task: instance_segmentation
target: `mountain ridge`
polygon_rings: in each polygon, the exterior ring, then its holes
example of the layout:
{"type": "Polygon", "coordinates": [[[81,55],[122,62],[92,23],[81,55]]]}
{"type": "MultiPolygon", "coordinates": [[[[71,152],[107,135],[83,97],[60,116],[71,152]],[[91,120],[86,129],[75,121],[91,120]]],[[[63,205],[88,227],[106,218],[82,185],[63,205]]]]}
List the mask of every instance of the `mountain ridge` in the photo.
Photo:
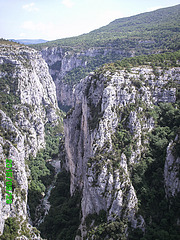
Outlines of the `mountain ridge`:
{"type": "MultiPolygon", "coordinates": [[[[62,46],[77,47],[78,42],[80,42],[84,48],[95,46],[98,44],[102,46],[104,45],[103,41],[101,44],[101,39],[106,41],[106,45],[110,40],[112,41],[116,38],[121,38],[129,36],[131,38],[141,37],[146,35],[144,32],[142,35],[141,31],[137,32],[138,33],[133,33],[130,25],[134,28],[142,28],[145,23],[150,24],[151,26],[148,26],[152,31],[152,24],[158,23],[159,31],[163,27],[168,26],[165,24],[169,23],[169,27],[173,29],[174,23],[177,24],[178,28],[176,31],[180,28],[179,23],[180,19],[179,14],[180,8],[180,4],[175,6],[159,9],[157,10],[128,17],[117,19],[111,22],[107,25],[92,31],[88,33],[77,36],[78,37],[65,38],[53,41],[49,41],[49,42],[38,46],[40,47],[55,46],[62,46]],[[119,29],[117,28],[122,28],[121,35],[118,34],[119,29]],[[112,36],[112,32],[114,27],[116,34],[112,36]],[[164,25],[160,26],[163,19],[164,25]],[[124,26],[126,29],[123,28],[124,23],[127,24],[124,26]],[[125,35],[123,35],[123,31],[124,32],[125,35]],[[104,36],[101,36],[101,32],[102,34],[104,36]]],[[[172,34],[172,29],[169,29],[172,34]]]]}
{"type": "Polygon", "coordinates": [[[180,18],[178,14],[180,10],[180,5],[178,5],[173,7],[161,9],[150,12],[116,20],[112,22],[108,25],[78,37],[67,38],[38,45],[32,45],[30,46],[41,51],[43,57],[48,64],[52,76],[56,85],[59,105],[62,109],[67,109],[72,106],[73,98],[73,87],[88,74],[104,64],[127,58],[141,55],[145,55],[177,51],[180,47],[180,18]],[[67,94],[63,94],[64,90],[67,94]]]}
{"type": "Polygon", "coordinates": [[[154,239],[179,240],[180,192],[180,108],[180,50],[178,50],[179,24],[174,17],[180,6],[176,9],[173,7],[162,11],[175,13],[169,17],[169,22],[163,20],[159,28],[155,22],[152,30],[149,26],[144,25],[144,29],[151,34],[147,35],[139,30],[138,21],[142,22],[142,14],[139,20],[135,17],[137,21],[125,20],[126,24],[136,24],[120,28],[126,30],[125,34],[118,38],[111,33],[120,25],[114,24],[114,30],[110,29],[104,35],[99,32],[93,33],[89,39],[77,38],[73,43],[72,39],[53,45],[46,43],[39,46],[39,52],[29,47],[12,42],[0,40],[0,152],[1,156],[0,167],[0,220],[0,239],[19,240],[42,239],[41,236],[49,240],[53,239],[80,240],[84,239],[95,240],[101,239],[134,240],[150,240],[154,239]],[[6,157],[13,160],[13,204],[5,208],[4,176],[5,162],[6,157]],[[48,163],[54,158],[58,159],[63,170],[54,180],[55,173],[48,163]],[[64,118],[64,133],[62,123],[63,113],[58,109],[57,99],[64,108],[66,104],[73,106],[64,118]],[[49,185],[53,188],[49,201],[48,209],[44,209],[42,203],[49,185]],[[36,225],[41,219],[45,219],[40,226],[36,225]],[[38,228],[41,232],[31,226],[33,225],[38,228]],[[31,217],[31,225],[27,222],[31,217]],[[93,36],[97,37],[90,43],[93,36]]]}

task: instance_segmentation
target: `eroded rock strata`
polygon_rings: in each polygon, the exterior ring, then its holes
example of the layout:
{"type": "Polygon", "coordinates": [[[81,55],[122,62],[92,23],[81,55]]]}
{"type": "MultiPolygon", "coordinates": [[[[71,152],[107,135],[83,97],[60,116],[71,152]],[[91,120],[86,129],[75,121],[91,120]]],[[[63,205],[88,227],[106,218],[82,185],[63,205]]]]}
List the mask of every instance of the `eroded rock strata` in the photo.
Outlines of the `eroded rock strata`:
{"type": "MultiPolygon", "coordinates": [[[[173,209],[172,205],[180,191],[179,168],[179,123],[178,88],[180,81],[180,67],[152,67],[150,63],[134,67],[116,67],[112,64],[106,65],[91,73],[76,85],[69,84],[62,81],[67,72],[79,66],[86,66],[85,57],[94,57],[101,53],[96,48],[77,54],[66,53],[60,48],[44,49],[43,56],[47,63],[42,58],[40,52],[21,45],[4,42],[0,46],[0,74],[1,82],[0,89],[1,93],[0,118],[0,155],[1,159],[0,198],[0,230],[3,234],[5,220],[12,218],[16,218],[19,224],[18,235],[15,239],[41,239],[40,235],[29,220],[29,214],[27,202],[28,184],[31,178],[31,174],[28,165],[29,156],[35,157],[38,151],[46,147],[45,135],[45,125],[56,126],[61,115],[57,103],[56,91],[58,95],[58,100],[64,105],[73,106],[64,119],[65,151],[66,157],[62,165],[70,174],[70,192],[72,196],[78,192],[81,197],[80,225],[76,235],[76,240],[85,239],[111,239],[128,239],[135,230],[141,230],[141,234],[145,234],[150,224],[154,221],[153,216],[159,206],[155,204],[154,209],[149,209],[153,203],[160,201],[163,211],[173,209]],[[5,195],[5,176],[6,158],[12,159],[13,181],[13,201],[11,205],[6,204],[5,195]]],[[[174,216],[175,221],[173,226],[178,226],[179,218],[174,216]]],[[[63,142],[60,151],[64,157],[63,142]]]]}
{"type": "Polygon", "coordinates": [[[32,226],[28,222],[27,204],[28,184],[28,180],[30,176],[30,172],[26,160],[30,155],[35,156],[38,150],[45,147],[45,136],[44,127],[47,122],[56,125],[59,118],[56,111],[58,111],[55,85],[49,73],[48,66],[37,51],[21,45],[5,42],[0,45],[0,57],[1,99],[0,122],[0,148],[1,170],[1,183],[0,187],[1,191],[0,200],[0,232],[3,233],[4,223],[9,217],[16,218],[21,226],[19,230],[19,237],[16,239],[30,239],[23,235],[24,234],[23,225],[32,239],[41,239],[39,234],[35,233],[32,226]],[[12,159],[13,181],[13,200],[12,204],[6,204],[5,195],[5,176],[6,158],[12,159]]]}
{"type": "MultiPolygon", "coordinates": [[[[104,71],[93,73],[81,81],[75,88],[75,99],[74,106],[67,116],[64,122],[65,138],[65,144],[67,155],[67,168],[71,174],[71,195],[79,188],[82,192],[82,198],[81,207],[82,215],[80,228],[81,236],[77,236],[76,239],[82,239],[87,237],[87,230],[92,229],[95,225],[95,219],[87,226],[87,217],[103,210],[107,213],[107,222],[112,222],[120,219],[123,224],[122,234],[127,237],[127,222],[133,228],[139,228],[145,230],[145,222],[139,211],[137,195],[132,182],[132,170],[135,165],[142,162],[142,159],[148,149],[149,141],[148,135],[154,128],[156,124],[152,114],[150,114],[158,103],[176,103],[176,87],[172,87],[171,82],[179,85],[179,68],[174,68],[164,71],[160,68],[158,69],[159,75],[155,75],[153,69],[149,66],[133,67],[128,73],[125,69],[113,72],[109,71],[104,71]],[[117,136],[121,142],[116,141],[117,136]]],[[[179,162],[179,158],[173,156],[172,149],[173,142],[170,142],[167,151],[164,174],[164,182],[167,195],[176,195],[180,190],[179,185],[180,181],[178,177],[179,162]]]]}

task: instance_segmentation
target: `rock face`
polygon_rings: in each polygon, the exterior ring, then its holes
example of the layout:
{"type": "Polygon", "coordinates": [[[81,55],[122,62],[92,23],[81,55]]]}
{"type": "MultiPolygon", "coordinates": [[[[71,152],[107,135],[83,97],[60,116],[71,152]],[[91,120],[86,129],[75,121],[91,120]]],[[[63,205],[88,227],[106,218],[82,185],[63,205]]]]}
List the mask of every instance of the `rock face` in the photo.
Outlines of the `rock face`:
{"type": "MultiPolygon", "coordinates": [[[[146,150],[148,144],[147,135],[154,127],[155,123],[153,117],[144,113],[149,109],[153,109],[155,104],[159,102],[169,102],[174,103],[176,100],[176,89],[169,85],[170,79],[175,82],[179,82],[179,68],[173,68],[164,72],[160,68],[158,78],[151,67],[133,67],[130,72],[123,70],[112,72],[107,70],[90,74],[76,86],[74,94],[75,99],[74,106],[68,114],[64,122],[65,140],[65,146],[67,155],[66,162],[67,167],[71,174],[71,195],[79,188],[82,192],[82,199],[81,206],[82,216],[80,228],[81,234],[75,239],[86,239],[87,235],[87,217],[95,213],[99,213],[102,209],[106,211],[107,215],[107,221],[112,221],[116,219],[121,219],[124,224],[125,232],[127,236],[127,231],[126,220],[134,228],[140,228],[144,231],[145,223],[143,217],[138,212],[138,199],[131,180],[130,173],[133,165],[141,161],[141,157],[146,150]],[[129,152],[123,147],[124,141],[131,142],[129,152]],[[121,145],[117,146],[115,138],[123,139],[121,145]],[[121,130],[118,136],[117,129],[121,130]]],[[[166,187],[168,188],[167,195],[170,191],[173,195],[179,188],[179,182],[176,181],[172,187],[171,183],[176,177],[172,173],[168,173],[168,169],[173,165],[176,171],[174,163],[180,160],[173,157],[170,149],[171,143],[168,149],[168,154],[165,169],[166,187]]],[[[93,222],[91,222],[91,227],[93,226],[93,222]]]]}
{"type": "Polygon", "coordinates": [[[59,48],[45,48],[47,49],[43,49],[41,53],[43,57],[47,64],[48,64],[51,76],[52,76],[56,86],[57,92],[57,99],[64,105],[72,105],[73,103],[73,88],[67,84],[62,82],[63,77],[65,76],[67,72],[71,70],[75,67],[79,65],[78,64],[73,57],[71,58],[63,49],[59,48]]]}
{"type": "MultiPolygon", "coordinates": [[[[81,208],[81,222],[76,239],[95,239],[96,232],[102,231],[102,227],[121,229],[119,239],[127,239],[130,229],[140,229],[145,232],[146,222],[139,210],[139,201],[132,176],[133,168],[143,161],[143,157],[149,149],[149,134],[153,132],[157,123],[153,112],[157,103],[176,103],[176,84],[180,83],[180,68],[176,67],[168,69],[157,68],[156,72],[150,65],[119,70],[107,69],[105,66],[81,80],[77,87],[64,83],[63,79],[69,71],[79,67],[86,67],[89,63],[90,59],[100,55],[106,56],[109,50],[94,48],[78,53],[73,53],[57,47],[43,49],[42,54],[45,62],[37,51],[17,44],[3,43],[0,46],[0,74],[1,82],[0,89],[1,93],[0,100],[0,206],[0,231],[2,236],[5,220],[11,217],[16,217],[19,222],[19,235],[16,239],[41,239],[40,235],[28,222],[27,198],[28,188],[28,179],[31,174],[26,160],[30,155],[36,156],[38,150],[45,147],[45,124],[49,122],[52,126],[58,123],[58,110],[55,83],[57,87],[58,99],[62,105],[72,105],[73,107],[68,113],[64,122],[66,157],[64,165],[70,172],[71,178],[70,192],[72,196],[77,190],[82,193],[81,208]],[[13,183],[13,204],[6,204],[5,195],[5,179],[6,159],[12,159],[13,183]],[[105,213],[105,221],[100,223],[100,229],[95,220],[101,213],[105,213]],[[24,227],[28,232],[30,238],[24,235],[24,227]],[[48,64],[50,68],[51,77],[49,73],[48,64]],[[91,231],[94,227],[95,231],[91,231]]],[[[180,160],[175,151],[179,142],[179,133],[176,138],[166,143],[167,150],[164,168],[164,185],[167,198],[175,197],[180,191],[180,184],[178,172],[180,160]]],[[[122,55],[131,53],[120,52],[122,55]]],[[[104,239],[109,239],[106,235],[104,239]]]]}
{"type": "MultiPolygon", "coordinates": [[[[1,168],[0,203],[0,232],[3,233],[4,223],[8,217],[18,217],[21,224],[26,224],[26,229],[30,232],[32,239],[42,239],[33,232],[33,228],[27,221],[28,218],[27,207],[28,179],[30,175],[26,161],[31,153],[35,157],[38,150],[45,147],[45,138],[44,127],[47,122],[54,124],[56,124],[58,119],[57,112],[57,107],[56,90],[55,85],[49,73],[48,66],[37,51],[18,44],[12,44],[7,42],[0,45],[0,76],[2,85],[1,86],[0,126],[0,148],[1,168]],[[13,195],[13,200],[12,204],[6,204],[5,195],[5,168],[6,158],[12,159],[12,167],[15,184],[13,195]]],[[[19,229],[19,234],[22,239],[27,239],[19,229]]]]}
{"type": "Polygon", "coordinates": [[[167,153],[165,165],[164,172],[165,186],[166,194],[169,198],[172,197],[176,196],[179,191],[180,193],[180,180],[178,176],[178,175],[180,171],[180,158],[174,155],[176,154],[173,153],[175,142],[179,140],[178,139],[178,134],[174,142],[170,142],[167,149],[167,153]]]}
{"type": "MultiPolygon", "coordinates": [[[[121,58],[129,56],[134,56],[132,52],[116,50],[115,51],[112,47],[108,48],[101,48],[95,47],[80,51],[75,49],[68,50],[64,47],[46,47],[41,52],[42,56],[47,63],[49,67],[51,75],[55,83],[57,91],[57,98],[61,105],[73,106],[74,102],[74,87],[75,83],[70,83],[66,82],[63,78],[71,71],[80,68],[87,69],[86,72],[88,72],[106,62],[100,58],[105,58],[110,55],[112,60],[114,56],[117,56],[117,59],[121,59],[121,58]],[[97,58],[99,59],[97,62],[97,58]]],[[[77,76],[74,82],[79,82],[78,73],[76,73],[77,76]]]]}

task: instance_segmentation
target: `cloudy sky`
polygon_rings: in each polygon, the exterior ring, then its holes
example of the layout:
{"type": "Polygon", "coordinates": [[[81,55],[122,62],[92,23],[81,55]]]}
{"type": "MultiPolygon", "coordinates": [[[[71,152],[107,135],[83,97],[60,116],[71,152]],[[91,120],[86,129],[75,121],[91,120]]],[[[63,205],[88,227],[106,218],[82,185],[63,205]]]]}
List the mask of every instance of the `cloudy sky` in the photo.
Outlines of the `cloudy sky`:
{"type": "Polygon", "coordinates": [[[41,39],[52,40],[79,35],[101,27],[118,18],[130,16],[145,12],[151,11],[160,8],[172,6],[179,4],[179,0],[152,0],[148,1],[142,0],[0,0],[0,38],[11,39],[41,39]]]}

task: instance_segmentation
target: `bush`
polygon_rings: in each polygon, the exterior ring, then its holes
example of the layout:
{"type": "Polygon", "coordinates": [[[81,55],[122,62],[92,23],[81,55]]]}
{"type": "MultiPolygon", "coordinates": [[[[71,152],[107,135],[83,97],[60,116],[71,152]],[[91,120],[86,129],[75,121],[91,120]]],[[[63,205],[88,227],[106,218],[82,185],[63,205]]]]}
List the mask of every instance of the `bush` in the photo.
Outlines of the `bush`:
{"type": "Polygon", "coordinates": [[[19,224],[17,222],[16,218],[9,217],[11,218],[6,219],[4,229],[3,235],[1,237],[0,235],[0,240],[14,240],[18,235],[19,224]]]}
{"type": "Polygon", "coordinates": [[[51,206],[51,207],[48,214],[45,218],[44,222],[39,226],[39,230],[41,231],[43,237],[47,238],[49,240],[49,239],[53,239],[70,240],[74,239],[76,235],[76,232],[80,223],[80,204],[81,196],[80,192],[77,192],[72,195],[74,196],[70,196],[70,174],[64,171],[63,171],[58,174],[58,175],[55,187],[52,191],[49,199],[51,206]]]}
{"type": "Polygon", "coordinates": [[[31,171],[31,181],[29,185],[28,200],[28,205],[29,203],[31,217],[34,222],[35,218],[35,211],[42,197],[42,193],[46,191],[47,186],[49,186],[53,180],[54,178],[55,172],[54,168],[50,164],[45,161],[53,158],[57,158],[59,151],[59,140],[62,130],[60,124],[59,126],[51,127],[50,124],[46,124],[45,129],[46,137],[45,135],[46,144],[46,148],[38,152],[36,158],[31,157],[30,155],[28,163],[31,171]]]}
{"type": "MultiPolygon", "coordinates": [[[[180,113],[175,104],[169,103],[160,103],[159,106],[155,107],[153,111],[153,115],[157,116],[157,121],[156,126],[153,131],[149,135],[149,146],[145,153],[142,157],[140,162],[133,167],[132,172],[132,181],[136,191],[138,198],[141,203],[139,213],[144,217],[146,224],[146,232],[144,237],[139,238],[140,240],[163,239],[172,240],[180,238],[180,233],[178,229],[177,222],[180,212],[179,214],[180,199],[179,195],[171,199],[167,199],[165,195],[164,184],[164,165],[166,157],[166,150],[169,143],[172,139],[174,141],[176,134],[178,134],[179,121],[176,120],[180,118],[180,113]]],[[[133,240],[137,239],[136,231],[133,231],[130,235],[129,240],[133,240]]],[[[179,142],[175,142],[174,154],[176,157],[179,142]]]]}

